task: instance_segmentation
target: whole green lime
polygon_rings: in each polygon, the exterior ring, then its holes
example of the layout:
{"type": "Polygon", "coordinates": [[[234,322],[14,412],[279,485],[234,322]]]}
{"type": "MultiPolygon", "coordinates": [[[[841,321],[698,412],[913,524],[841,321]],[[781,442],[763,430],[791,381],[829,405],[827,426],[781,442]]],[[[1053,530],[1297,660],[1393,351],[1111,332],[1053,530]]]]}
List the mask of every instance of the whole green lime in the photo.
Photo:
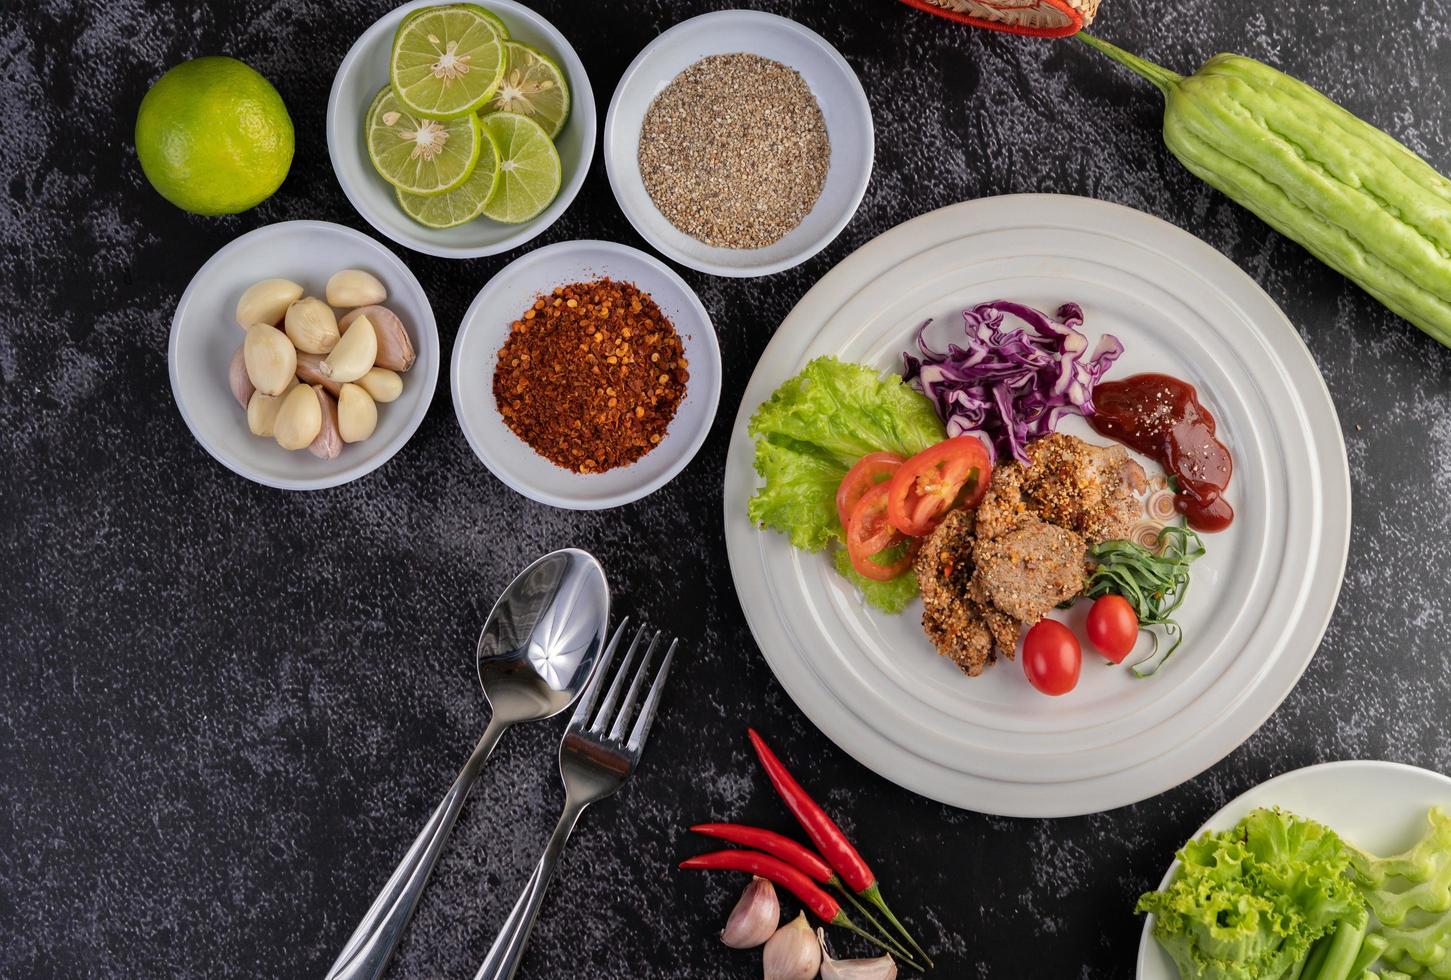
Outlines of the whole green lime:
{"type": "Polygon", "coordinates": [[[135,128],[135,146],[144,174],[162,196],[184,210],[203,215],[231,214],[253,207],[274,193],[287,175],[294,152],[294,128],[278,91],[261,75],[241,61],[228,57],[206,56],[174,66],[153,85],[141,102],[135,128]]]}

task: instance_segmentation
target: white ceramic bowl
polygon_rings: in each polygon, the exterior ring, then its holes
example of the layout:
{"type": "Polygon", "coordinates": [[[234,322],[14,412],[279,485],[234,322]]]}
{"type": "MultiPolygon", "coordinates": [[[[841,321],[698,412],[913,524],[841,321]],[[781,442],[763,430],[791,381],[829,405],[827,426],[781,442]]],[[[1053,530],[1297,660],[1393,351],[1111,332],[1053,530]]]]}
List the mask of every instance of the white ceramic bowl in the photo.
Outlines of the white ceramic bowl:
{"type": "Polygon", "coordinates": [[[820,35],[789,19],[761,11],[729,10],[700,15],[665,31],[643,49],[623,74],[611,101],[605,125],[604,156],[610,183],[620,208],[640,235],[665,256],[690,268],[710,274],[735,277],[761,276],[794,267],[820,251],[840,233],[859,206],[872,171],[874,136],[870,106],[858,78],[843,57],[820,35]],[[830,169],[820,197],[804,221],[775,244],[759,249],[729,249],[703,244],[673,226],[656,207],[643,183],[638,164],[638,143],[644,117],[651,102],[680,72],[706,56],[739,52],[756,54],[782,63],[800,72],[820,104],[831,143],[830,169]]]}
{"type": "Polygon", "coordinates": [[[692,289],[664,263],[639,250],[612,242],[584,240],[564,242],[536,249],[505,267],[484,286],[464,316],[453,350],[450,376],[455,410],[462,430],[480,460],[505,484],[535,501],[566,509],[587,510],[615,507],[640,499],[667,483],[689,463],[709,433],[718,405],[721,381],[720,354],[711,318],[692,289]],[[632,464],[597,474],[579,474],[559,467],[536,453],[507,427],[496,406],[492,385],[496,359],[513,323],[539,296],[559,286],[604,277],[632,283],[652,297],[680,334],[690,373],[686,394],[660,445],[632,464]]]}
{"type": "Polygon", "coordinates": [[[434,394],[441,357],[435,319],[423,288],[411,272],[389,249],[362,233],[340,225],[315,221],[289,221],[266,226],[238,237],[214,254],[197,272],[181,297],[173,318],[168,347],[169,377],[176,404],[197,441],[215,458],[237,474],[264,485],[291,490],[321,489],[347,483],[381,466],[405,444],[421,422],[434,394]],[[395,402],[381,405],[375,435],[362,442],[344,445],[338,458],[323,461],[306,451],[285,451],[273,440],[251,434],[244,411],[228,387],[228,366],[245,333],[233,317],[242,291],[258,280],[275,277],[288,278],[303,286],[308,295],[322,296],[327,279],[336,271],[357,267],[378,276],[389,292],[385,305],[399,315],[409,333],[418,359],[403,377],[403,392],[395,402]]]}
{"type": "Polygon", "coordinates": [[[573,201],[588,172],[596,141],[597,119],[593,93],[585,69],[571,45],[553,25],[527,7],[512,0],[475,0],[504,19],[512,38],[535,47],[554,59],[563,69],[571,89],[571,116],[555,141],[561,158],[563,183],[559,195],[538,217],[517,226],[480,218],[450,229],[430,229],[410,219],[398,206],[392,186],[375,172],[366,150],[362,123],[369,104],[389,79],[389,59],[394,31],[411,11],[439,4],[442,0],[415,0],[397,7],[372,24],[349,49],[335,75],[326,113],[326,131],[330,158],[337,179],[352,205],[376,229],[391,240],[421,252],[448,258],[480,257],[506,251],[529,241],[551,226],[573,201]]]}

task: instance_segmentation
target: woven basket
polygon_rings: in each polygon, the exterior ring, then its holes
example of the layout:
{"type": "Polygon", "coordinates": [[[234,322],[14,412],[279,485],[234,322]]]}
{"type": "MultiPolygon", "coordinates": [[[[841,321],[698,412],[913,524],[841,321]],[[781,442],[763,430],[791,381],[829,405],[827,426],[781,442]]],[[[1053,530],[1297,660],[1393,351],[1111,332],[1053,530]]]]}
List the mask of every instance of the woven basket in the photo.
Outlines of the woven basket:
{"type": "Polygon", "coordinates": [[[1089,25],[1097,12],[1101,0],[905,0],[909,5],[975,26],[1015,33],[1053,37],[1071,34],[1089,25]]]}

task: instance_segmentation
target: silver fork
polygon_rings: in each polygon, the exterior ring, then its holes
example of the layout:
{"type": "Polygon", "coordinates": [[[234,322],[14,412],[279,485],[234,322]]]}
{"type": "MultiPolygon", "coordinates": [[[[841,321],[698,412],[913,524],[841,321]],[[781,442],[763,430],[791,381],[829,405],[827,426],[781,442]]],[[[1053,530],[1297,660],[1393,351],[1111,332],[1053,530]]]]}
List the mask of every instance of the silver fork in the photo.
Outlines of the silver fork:
{"type": "Polygon", "coordinates": [[[616,714],[615,705],[632,662],[649,628],[642,623],[596,713],[593,707],[627,624],[622,622],[612,638],[593,677],[570,720],[560,746],[559,763],[566,794],[565,807],[535,869],[475,977],[475,980],[508,980],[515,975],[559,857],[582,812],[591,804],[614,794],[634,772],[657,711],[678,640],[672,639],[632,728],[626,728],[663,634],[655,631],[616,714]]]}

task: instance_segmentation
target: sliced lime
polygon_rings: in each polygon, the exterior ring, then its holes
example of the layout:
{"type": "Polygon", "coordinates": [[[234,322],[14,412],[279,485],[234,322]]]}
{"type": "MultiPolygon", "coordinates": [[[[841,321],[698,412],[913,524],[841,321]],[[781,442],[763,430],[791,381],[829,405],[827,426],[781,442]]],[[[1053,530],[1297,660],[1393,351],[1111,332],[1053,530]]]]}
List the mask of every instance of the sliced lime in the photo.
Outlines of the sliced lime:
{"type": "Polygon", "coordinates": [[[560,66],[541,52],[522,43],[510,41],[505,44],[507,59],[506,69],[500,85],[488,104],[488,110],[512,112],[527,116],[539,123],[552,139],[562,129],[570,110],[570,91],[560,66]]]}
{"type": "MultiPolygon", "coordinates": [[[[457,4],[474,10],[487,20],[501,39],[508,40],[511,36],[507,26],[501,17],[492,11],[478,4],[457,4]]],[[[405,23],[435,8],[429,7],[422,7],[408,14],[403,23],[405,23]]]]}
{"type": "Polygon", "coordinates": [[[499,185],[483,209],[484,216],[506,223],[521,223],[534,217],[544,210],[558,195],[562,182],[562,172],[560,158],[547,132],[537,123],[525,116],[514,113],[496,112],[482,117],[482,125],[499,149],[501,175],[499,185]]]}
{"type": "Polygon", "coordinates": [[[483,137],[481,151],[472,174],[461,186],[440,194],[425,195],[411,194],[395,188],[399,204],[407,215],[425,226],[440,229],[455,227],[478,217],[499,184],[500,173],[498,152],[491,137],[481,129],[483,137]]]}
{"type": "Polygon", "coordinates": [[[496,89],[505,68],[504,42],[495,26],[495,18],[477,6],[460,4],[426,8],[403,21],[395,35],[390,58],[390,82],[401,103],[418,114],[434,118],[452,118],[469,114],[482,107],[496,89]]]}
{"type": "Polygon", "coordinates": [[[456,119],[440,120],[418,116],[401,105],[390,87],[385,87],[376,96],[365,117],[365,137],[370,158],[378,174],[401,190],[424,195],[444,193],[463,184],[473,172],[485,140],[477,117],[472,115],[456,119]]]}

